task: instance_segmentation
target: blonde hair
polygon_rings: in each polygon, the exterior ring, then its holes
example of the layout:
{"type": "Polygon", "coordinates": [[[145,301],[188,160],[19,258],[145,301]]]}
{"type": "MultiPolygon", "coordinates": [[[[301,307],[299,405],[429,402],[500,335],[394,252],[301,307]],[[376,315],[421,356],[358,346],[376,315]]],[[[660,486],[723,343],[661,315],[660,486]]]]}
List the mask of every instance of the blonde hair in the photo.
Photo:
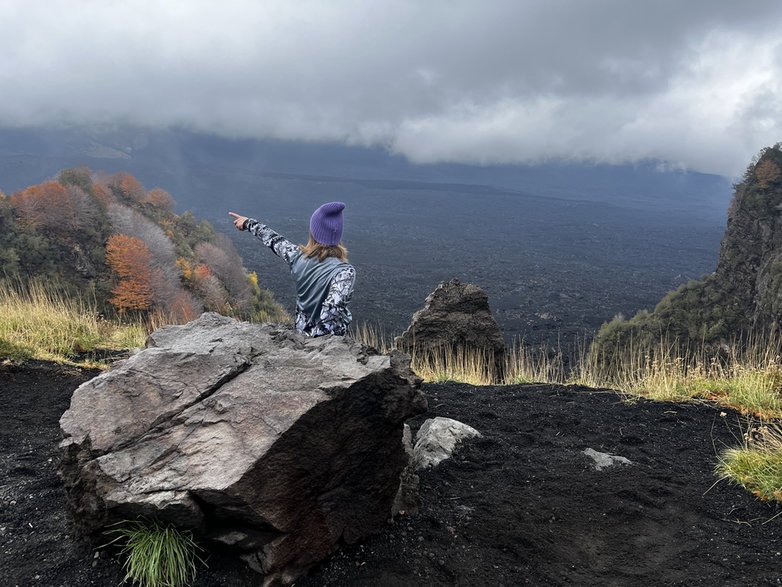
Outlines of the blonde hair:
{"type": "Polygon", "coordinates": [[[300,245],[300,248],[305,257],[310,258],[317,256],[319,263],[329,257],[334,257],[344,262],[348,262],[348,251],[341,243],[333,246],[321,244],[316,241],[310,233],[307,245],[300,245]]]}

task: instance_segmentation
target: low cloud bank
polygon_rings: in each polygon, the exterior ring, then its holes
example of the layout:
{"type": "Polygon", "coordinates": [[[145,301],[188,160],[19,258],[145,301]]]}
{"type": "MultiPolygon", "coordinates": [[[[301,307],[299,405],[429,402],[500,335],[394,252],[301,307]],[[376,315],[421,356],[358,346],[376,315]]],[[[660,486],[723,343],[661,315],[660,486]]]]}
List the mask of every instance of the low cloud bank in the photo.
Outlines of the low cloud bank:
{"type": "Polygon", "coordinates": [[[782,43],[777,35],[782,3],[760,0],[739,4],[708,1],[637,3],[562,1],[421,3],[411,2],[252,2],[235,0],[160,4],[145,0],[133,3],[51,2],[44,11],[29,2],[11,1],[0,7],[7,51],[0,67],[3,99],[0,103],[0,126],[105,123],[160,127],[179,126],[229,137],[274,138],[383,146],[416,162],[531,163],[559,159],[616,163],[652,159],[700,171],[729,175],[740,173],[755,151],[782,138],[782,105],[774,98],[782,93],[782,43]]]}

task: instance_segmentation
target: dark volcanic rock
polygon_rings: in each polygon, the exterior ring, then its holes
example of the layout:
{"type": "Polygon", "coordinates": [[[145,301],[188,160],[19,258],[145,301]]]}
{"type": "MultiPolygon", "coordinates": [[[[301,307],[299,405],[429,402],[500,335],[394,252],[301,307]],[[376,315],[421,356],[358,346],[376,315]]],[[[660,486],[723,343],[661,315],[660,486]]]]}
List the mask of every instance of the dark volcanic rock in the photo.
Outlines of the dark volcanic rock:
{"type": "Polygon", "coordinates": [[[500,326],[495,319],[489,307],[487,294],[478,286],[473,284],[462,284],[455,278],[450,281],[440,283],[436,289],[426,298],[424,307],[413,315],[412,322],[403,334],[396,339],[397,348],[418,353],[427,353],[460,348],[477,350],[493,357],[498,373],[502,371],[506,349],[500,326]]]}
{"type": "Polygon", "coordinates": [[[407,456],[402,445],[403,421],[427,408],[405,355],[382,356],[357,341],[342,337],[303,338],[288,328],[243,323],[214,314],[206,314],[188,325],[163,328],[150,336],[147,349],[79,387],[60,422],[64,435],[61,469],[78,531],[90,534],[113,520],[144,515],[170,521],[240,550],[252,567],[264,573],[269,581],[289,581],[343,543],[352,543],[381,528],[388,519],[407,456]]]}

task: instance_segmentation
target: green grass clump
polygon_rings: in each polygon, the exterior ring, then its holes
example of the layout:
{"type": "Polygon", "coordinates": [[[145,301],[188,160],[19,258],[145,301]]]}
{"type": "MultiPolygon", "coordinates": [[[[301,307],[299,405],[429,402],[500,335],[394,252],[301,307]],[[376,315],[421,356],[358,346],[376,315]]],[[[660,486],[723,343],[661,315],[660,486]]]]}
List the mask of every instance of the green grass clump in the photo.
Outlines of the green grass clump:
{"type": "Polygon", "coordinates": [[[763,500],[771,500],[782,501],[782,430],[777,426],[762,426],[746,434],[746,441],[744,446],[725,450],[721,455],[717,468],[717,473],[721,478],[729,479],[743,487],[763,500]]]}
{"type": "Polygon", "coordinates": [[[121,547],[120,553],[126,557],[123,567],[126,573],[124,581],[130,581],[142,587],[179,587],[191,584],[195,579],[197,569],[196,562],[205,563],[197,553],[203,549],[193,540],[192,532],[180,530],[171,524],[165,524],[156,520],[140,519],[119,521],[107,534],[116,537],[105,546],[115,544],[121,547]]]}
{"type": "Polygon", "coordinates": [[[736,368],[730,373],[722,377],[696,379],[692,381],[690,391],[691,395],[704,397],[734,408],[745,413],[758,416],[773,417],[782,417],[782,373],[778,365],[769,365],[762,367],[758,367],[754,369],[736,368]]]}

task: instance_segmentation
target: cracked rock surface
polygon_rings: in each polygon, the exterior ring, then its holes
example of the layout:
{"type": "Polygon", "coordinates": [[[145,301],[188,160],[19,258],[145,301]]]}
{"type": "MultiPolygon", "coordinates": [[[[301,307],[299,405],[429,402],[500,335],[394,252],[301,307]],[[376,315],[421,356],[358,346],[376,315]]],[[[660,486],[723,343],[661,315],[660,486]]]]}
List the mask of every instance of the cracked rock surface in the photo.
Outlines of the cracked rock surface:
{"type": "Polygon", "coordinates": [[[171,521],[241,551],[249,565],[271,578],[289,581],[343,543],[350,544],[385,525],[407,458],[401,441],[404,420],[425,410],[426,403],[405,354],[380,355],[364,345],[343,337],[303,338],[288,327],[242,323],[213,313],[188,324],[163,328],[149,336],[148,348],[77,388],[59,423],[63,432],[61,472],[78,532],[93,533],[115,520],[143,515],[171,521]]]}

